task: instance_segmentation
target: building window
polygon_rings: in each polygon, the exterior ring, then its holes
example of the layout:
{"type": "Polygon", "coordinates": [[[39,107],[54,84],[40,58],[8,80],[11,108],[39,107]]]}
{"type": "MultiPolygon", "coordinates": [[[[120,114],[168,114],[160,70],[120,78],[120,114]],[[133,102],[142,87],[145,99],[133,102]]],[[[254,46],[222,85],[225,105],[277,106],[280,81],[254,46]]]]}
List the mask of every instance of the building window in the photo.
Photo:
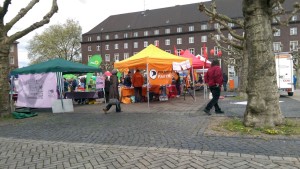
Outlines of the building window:
{"type": "Polygon", "coordinates": [[[109,35],[106,35],[105,38],[107,40],[109,40],[110,36],[109,38],[109,35]]]}
{"type": "Polygon", "coordinates": [[[155,46],[159,47],[159,40],[155,40],[154,43],[155,46]]]}
{"type": "Polygon", "coordinates": [[[136,37],[138,37],[138,32],[134,32],[133,36],[136,37]]]}
{"type": "Polygon", "coordinates": [[[124,53],[124,60],[128,58],[129,58],[129,53],[124,53]]]}
{"type": "Polygon", "coordinates": [[[105,45],[105,50],[109,50],[109,45],[107,45],[109,44],[105,45]]]}
{"type": "Polygon", "coordinates": [[[171,50],[165,50],[165,52],[171,53],[171,50]]]}
{"type": "Polygon", "coordinates": [[[144,47],[147,47],[148,45],[148,41],[144,41],[144,47]]]}
{"type": "Polygon", "coordinates": [[[228,23],[228,26],[232,28],[233,26],[234,28],[234,23],[228,23]]]}
{"type": "Polygon", "coordinates": [[[218,47],[219,46],[214,46],[214,55],[216,56],[217,55],[219,50],[218,47]]]}
{"type": "Polygon", "coordinates": [[[206,36],[201,36],[201,42],[207,42],[207,36],[205,35],[206,36]]]}
{"type": "Polygon", "coordinates": [[[214,26],[215,29],[221,28],[220,27],[219,23],[215,23],[214,26]]]}
{"type": "Polygon", "coordinates": [[[155,30],[154,33],[154,35],[159,35],[159,30],[155,30]]]}
{"type": "Polygon", "coordinates": [[[114,47],[115,49],[119,49],[119,45],[117,44],[115,44],[114,47]]]}
{"type": "Polygon", "coordinates": [[[128,38],[128,33],[124,33],[124,38],[128,38]]]}
{"type": "Polygon", "coordinates": [[[201,26],[201,30],[207,30],[207,24],[202,24],[201,26]]]}
{"type": "Polygon", "coordinates": [[[273,48],[274,52],[281,52],[281,42],[274,42],[273,44],[273,48]]]}
{"type": "Polygon", "coordinates": [[[177,33],[183,32],[182,31],[182,27],[177,27],[177,33]]]}
{"type": "Polygon", "coordinates": [[[100,52],[100,47],[102,46],[98,45],[96,47],[98,52],[99,50],[100,52]]]}
{"type": "Polygon", "coordinates": [[[138,48],[138,42],[134,42],[134,48],[138,48]]]}
{"type": "Polygon", "coordinates": [[[232,54],[231,50],[232,52],[232,46],[230,45],[228,45],[228,55],[231,55],[232,54]]]}
{"type": "Polygon", "coordinates": [[[295,16],[292,16],[291,21],[297,21],[297,15],[293,15],[295,16]]]}
{"type": "Polygon", "coordinates": [[[92,56],[93,55],[88,55],[88,61],[90,61],[90,60],[92,56]]]}
{"type": "Polygon", "coordinates": [[[119,53],[115,53],[114,56],[114,61],[117,62],[119,61],[119,53]]]}
{"type": "Polygon", "coordinates": [[[290,28],[290,35],[297,35],[297,28],[295,26],[294,28],[290,28]]]}
{"type": "Polygon", "coordinates": [[[91,41],[93,39],[90,37],[88,37],[88,41],[91,41]]]}
{"type": "Polygon", "coordinates": [[[128,43],[124,43],[124,49],[128,49],[128,43]]]}
{"type": "Polygon", "coordinates": [[[231,40],[234,38],[232,36],[229,32],[228,37],[228,39],[231,40]]]}
{"type": "Polygon", "coordinates": [[[10,47],[10,52],[14,52],[14,46],[12,44],[10,47]]]}
{"type": "Polygon", "coordinates": [[[194,31],[194,26],[192,25],[193,26],[189,26],[189,30],[190,32],[194,31]]]}
{"type": "Polygon", "coordinates": [[[215,35],[216,40],[220,41],[218,40],[220,40],[220,35],[215,35]]]}
{"type": "Polygon", "coordinates": [[[189,37],[189,43],[192,44],[194,43],[194,37],[189,37]]]}
{"type": "Polygon", "coordinates": [[[105,54],[105,60],[106,62],[110,62],[110,54],[105,54]]]}
{"type": "Polygon", "coordinates": [[[278,16],[274,17],[273,18],[273,23],[277,23],[279,21],[280,21],[280,17],[278,16]],[[278,20],[278,21],[277,21],[277,20],[278,20]]]}
{"type": "Polygon", "coordinates": [[[177,44],[182,44],[182,38],[177,38],[177,44]]]}
{"type": "Polygon", "coordinates": [[[165,34],[170,34],[170,28],[166,28],[168,29],[165,29],[165,34]]]}
{"type": "Polygon", "coordinates": [[[207,47],[203,48],[205,47],[201,47],[201,55],[205,54],[204,53],[204,48],[206,51],[207,54],[207,47]]]}
{"type": "Polygon", "coordinates": [[[148,36],[148,34],[149,36],[148,31],[144,31],[144,36],[148,36]]]}
{"type": "Polygon", "coordinates": [[[91,46],[88,46],[88,51],[92,51],[92,50],[91,46]]]}
{"type": "Polygon", "coordinates": [[[14,63],[14,56],[9,56],[9,63],[13,65],[14,63]]]}
{"type": "Polygon", "coordinates": [[[97,37],[98,42],[100,39],[101,41],[101,38],[99,34],[97,37]]]}
{"type": "Polygon", "coordinates": [[[193,48],[189,48],[189,52],[194,55],[195,53],[195,49],[193,48]]]}
{"type": "Polygon", "coordinates": [[[180,56],[180,54],[182,50],[183,49],[177,49],[176,51],[176,55],[179,56],[180,56]]]}
{"type": "Polygon", "coordinates": [[[274,34],[274,36],[280,36],[281,31],[279,30],[281,29],[277,29],[277,30],[274,34]]]}
{"type": "Polygon", "coordinates": [[[116,34],[114,35],[115,39],[118,39],[119,38],[118,34],[116,34]]]}
{"type": "Polygon", "coordinates": [[[166,39],[165,42],[166,47],[167,46],[170,45],[170,39],[166,39]]]}
{"type": "Polygon", "coordinates": [[[298,51],[298,41],[290,41],[290,51],[298,51]]]}

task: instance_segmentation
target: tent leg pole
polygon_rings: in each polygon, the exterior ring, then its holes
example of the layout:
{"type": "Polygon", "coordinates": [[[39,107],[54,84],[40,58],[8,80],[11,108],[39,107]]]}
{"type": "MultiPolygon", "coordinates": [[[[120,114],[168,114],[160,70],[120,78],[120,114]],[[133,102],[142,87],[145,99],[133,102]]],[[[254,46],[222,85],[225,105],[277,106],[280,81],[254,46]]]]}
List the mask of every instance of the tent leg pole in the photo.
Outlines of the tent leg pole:
{"type": "Polygon", "coordinates": [[[196,102],[196,98],[195,87],[195,81],[194,70],[192,66],[192,73],[193,79],[192,77],[193,81],[192,83],[193,85],[194,98],[194,102],[196,102]]]}
{"type": "Polygon", "coordinates": [[[149,99],[150,101],[149,94],[149,76],[148,63],[147,64],[147,69],[146,67],[147,71],[147,83],[146,81],[147,87],[147,95],[148,109],[150,107],[149,104],[149,99]]]}

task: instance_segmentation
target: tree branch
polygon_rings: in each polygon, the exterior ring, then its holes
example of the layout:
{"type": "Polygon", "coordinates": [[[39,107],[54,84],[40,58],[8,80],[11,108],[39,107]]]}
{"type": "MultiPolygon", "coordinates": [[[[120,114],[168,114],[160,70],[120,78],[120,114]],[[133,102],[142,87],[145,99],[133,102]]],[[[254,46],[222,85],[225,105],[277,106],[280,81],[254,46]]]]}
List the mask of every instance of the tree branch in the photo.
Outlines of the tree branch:
{"type": "Polygon", "coordinates": [[[11,0],[5,0],[3,3],[3,7],[0,7],[0,21],[2,25],[3,23],[4,16],[6,15],[6,12],[7,14],[9,4],[11,4],[11,0]]]}
{"type": "MultiPolygon", "coordinates": [[[[11,43],[16,40],[24,36],[34,30],[50,22],[51,17],[55,14],[58,10],[57,0],[53,0],[52,2],[52,6],[50,11],[43,17],[43,19],[38,22],[35,23],[23,30],[15,33],[15,34],[12,35],[7,39],[8,43],[11,43]]],[[[28,6],[24,9],[21,9],[21,10],[17,16],[10,22],[6,28],[8,30],[7,28],[10,28],[32,8],[28,9],[27,8],[27,7],[32,6],[34,6],[35,3],[39,1],[40,0],[32,0],[28,6]],[[23,10],[24,15],[22,17],[20,14],[23,10]]]]}
{"type": "Polygon", "coordinates": [[[228,16],[220,14],[217,13],[216,9],[216,5],[215,0],[213,0],[211,4],[211,6],[209,10],[207,7],[203,4],[205,3],[200,3],[199,8],[198,8],[200,12],[204,12],[209,16],[211,17],[213,21],[217,19],[220,20],[222,20],[229,23],[232,23],[241,27],[244,29],[244,21],[239,19],[236,20],[228,17],[228,16]]]}

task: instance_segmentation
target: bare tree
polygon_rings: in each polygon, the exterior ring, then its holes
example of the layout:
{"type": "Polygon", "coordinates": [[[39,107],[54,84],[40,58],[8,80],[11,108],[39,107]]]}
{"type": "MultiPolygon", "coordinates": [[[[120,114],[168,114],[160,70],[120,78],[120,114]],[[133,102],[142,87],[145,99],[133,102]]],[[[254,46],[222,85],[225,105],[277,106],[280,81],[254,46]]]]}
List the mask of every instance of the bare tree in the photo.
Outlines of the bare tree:
{"type": "MultiPolygon", "coordinates": [[[[285,11],[282,6],[285,0],[243,0],[243,5],[242,7],[244,18],[236,20],[230,18],[224,15],[217,13],[214,0],[210,9],[201,4],[200,3],[199,10],[203,11],[215,21],[219,23],[229,31],[232,36],[240,41],[239,45],[234,46],[231,42],[227,40],[223,37],[223,42],[231,45],[235,48],[241,51],[242,59],[246,61],[241,64],[241,70],[247,70],[246,74],[247,80],[244,79],[247,85],[246,88],[246,92],[248,97],[248,101],[244,117],[244,124],[247,126],[254,126],[256,127],[282,125],[284,117],[279,106],[279,97],[276,80],[276,73],[273,48],[273,36],[272,19],[279,15],[285,14],[285,11]],[[229,28],[227,23],[233,23],[239,25],[245,32],[245,37],[236,36],[236,33],[229,28]]],[[[295,4],[295,9],[289,16],[286,22],[281,22],[281,24],[287,24],[293,15],[299,11],[299,5],[295,4]]],[[[217,33],[221,34],[220,29],[217,33]]]]}
{"type": "Polygon", "coordinates": [[[26,15],[40,0],[31,0],[26,7],[21,9],[8,23],[4,23],[4,18],[8,11],[11,0],[5,0],[0,8],[0,73],[0,81],[1,79],[0,88],[0,113],[5,114],[10,113],[9,87],[9,83],[8,75],[10,70],[9,63],[9,55],[10,47],[13,43],[15,41],[21,38],[36,29],[50,22],[51,17],[55,14],[58,10],[57,0],[52,0],[52,6],[48,13],[47,12],[40,21],[36,22],[29,26],[9,36],[8,37],[8,33],[16,23],[26,15]]]}

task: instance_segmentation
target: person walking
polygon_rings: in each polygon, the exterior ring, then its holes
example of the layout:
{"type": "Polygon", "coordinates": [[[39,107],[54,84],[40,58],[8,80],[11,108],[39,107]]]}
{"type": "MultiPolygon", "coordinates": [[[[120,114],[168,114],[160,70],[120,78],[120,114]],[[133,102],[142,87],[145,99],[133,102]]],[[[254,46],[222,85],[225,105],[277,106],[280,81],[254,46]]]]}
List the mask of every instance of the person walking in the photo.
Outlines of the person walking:
{"type": "Polygon", "coordinates": [[[206,82],[211,92],[213,97],[207,105],[204,110],[205,113],[209,115],[211,115],[210,111],[212,108],[213,106],[215,109],[215,113],[220,114],[224,113],[221,109],[218,104],[218,102],[220,95],[221,91],[221,87],[223,83],[223,78],[221,69],[219,65],[219,61],[217,60],[213,60],[211,64],[211,66],[208,70],[205,76],[205,84],[206,82]]]}
{"type": "Polygon", "coordinates": [[[104,113],[107,114],[107,113],[112,106],[112,105],[116,105],[116,113],[121,112],[121,107],[119,99],[119,94],[118,87],[119,83],[117,75],[117,70],[115,69],[113,70],[112,71],[112,77],[111,75],[110,80],[109,97],[109,101],[107,105],[106,104],[106,108],[103,109],[104,113]]]}
{"type": "Polygon", "coordinates": [[[223,75],[223,85],[224,91],[227,91],[227,89],[228,77],[224,72],[223,75]]]}
{"type": "Polygon", "coordinates": [[[142,100],[142,87],[144,83],[144,78],[140,72],[140,71],[141,70],[137,69],[132,78],[132,84],[134,88],[135,100],[135,102],[141,102],[142,100]]]}

